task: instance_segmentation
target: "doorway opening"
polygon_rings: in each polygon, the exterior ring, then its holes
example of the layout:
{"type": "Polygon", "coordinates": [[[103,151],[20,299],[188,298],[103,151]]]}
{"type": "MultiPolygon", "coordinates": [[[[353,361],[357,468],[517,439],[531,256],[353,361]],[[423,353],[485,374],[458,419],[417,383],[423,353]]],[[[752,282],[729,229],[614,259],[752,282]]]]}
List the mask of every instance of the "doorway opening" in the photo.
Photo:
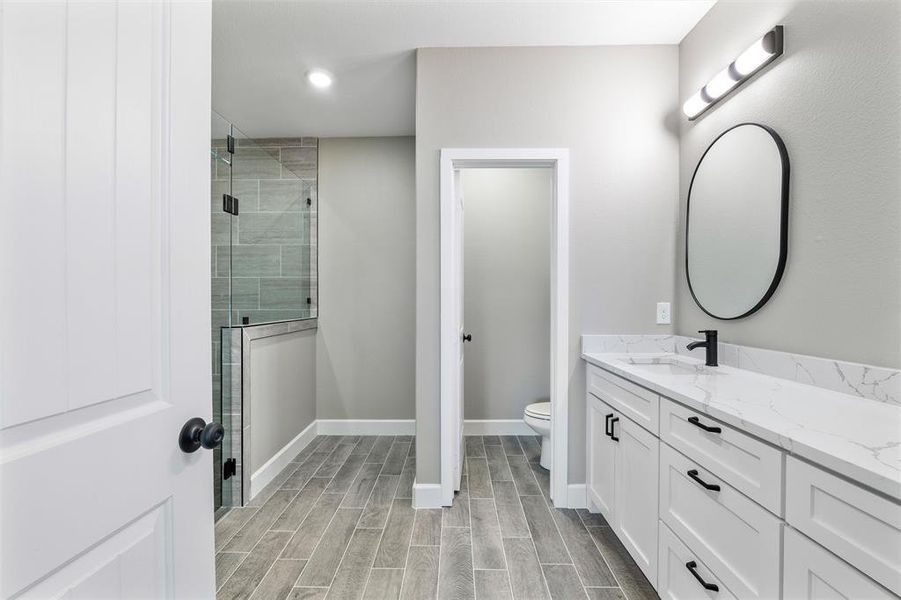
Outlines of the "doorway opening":
{"type": "Polygon", "coordinates": [[[524,405],[550,401],[550,484],[550,493],[556,506],[567,506],[568,278],[568,149],[442,149],[440,162],[441,246],[441,388],[441,502],[450,506],[461,482],[464,447],[464,414],[467,406],[470,426],[482,427],[470,432],[538,434],[522,422],[524,405]],[[474,349],[480,333],[487,334],[474,354],[479,357],[475,377],[465,378],[464,343],[474,349]],[[526,365],[545,364],[543,373],[516,377],[516,360],[526,365]],[[465,194],[473,193],[475,215],[467,219],[465,194]],[[515,305],[517,292],[531,294],[515,305]],[[505,240],[512,255],[503,257],[505,240]],[[492,207],[482,196],[489,196],[496,202],[492,207]],[[466,223],[474,227],[467,237],[466,223]],[[514,338],[519,347],[510,351],[514,338]],[[516,239],[531,234],[535,239],[516,239]],[[503,316],[503,305],[510,305],[503,316]]]}

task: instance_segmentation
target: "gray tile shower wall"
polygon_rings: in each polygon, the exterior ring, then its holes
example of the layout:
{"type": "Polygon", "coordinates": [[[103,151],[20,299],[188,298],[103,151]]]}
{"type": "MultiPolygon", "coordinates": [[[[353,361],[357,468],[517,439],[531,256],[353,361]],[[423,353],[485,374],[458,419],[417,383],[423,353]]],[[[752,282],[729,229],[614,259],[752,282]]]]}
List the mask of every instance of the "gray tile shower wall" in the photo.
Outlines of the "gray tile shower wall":
{"type": "MultiPolygon", "coordinates": [[[[228,323],[229,296],[231,296],[232,324],[239,324],[246,316],[251,324],[316,316],[317,308],[316,236],[317,216],[318,138],[298,138],[238,139],[231,167],[222,163],[217,164],[211,189],[213,275],[212,279],[214,342],[218,336],[218,327],[228,323]],[[239,199],[240,213],[236,218],[222,212],[222,195],[229,190],[229,168],[231,172],[231,194],[239,199]]],[[[225,143],[214,140],[214,147],[225,143]]]]}

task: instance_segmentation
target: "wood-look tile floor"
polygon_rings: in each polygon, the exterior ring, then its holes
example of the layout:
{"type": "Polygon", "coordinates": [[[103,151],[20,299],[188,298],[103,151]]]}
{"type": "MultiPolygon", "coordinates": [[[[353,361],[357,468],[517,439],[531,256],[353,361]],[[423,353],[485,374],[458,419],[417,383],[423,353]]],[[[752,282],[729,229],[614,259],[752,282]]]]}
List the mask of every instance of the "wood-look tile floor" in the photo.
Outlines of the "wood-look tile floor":
{"type": "Polygon", "coordinates": [[[414,510],[411,505],[416,449],[411,436],[319,436],[246,507],[233,509],[216,523],[216,574],[219,599],[303,600],[322,599],[565,599],[644,600],[658,597],[602,517],[580,510],[552,508],[548,496],[549,472],[539,467],[540,439],[530,436],[467,436],[463,485],[451,508],[414,510]]]}

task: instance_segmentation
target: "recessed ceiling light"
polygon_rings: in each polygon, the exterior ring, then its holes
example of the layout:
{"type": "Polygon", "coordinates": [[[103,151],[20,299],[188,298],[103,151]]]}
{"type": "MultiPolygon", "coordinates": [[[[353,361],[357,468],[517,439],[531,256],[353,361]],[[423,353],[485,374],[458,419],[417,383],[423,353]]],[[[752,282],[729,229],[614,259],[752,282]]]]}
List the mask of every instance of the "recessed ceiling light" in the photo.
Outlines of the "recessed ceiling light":
{"type": "Polygon", "coordinates": [[[330,87],[333,82],[333,76],[327,70],[317,68],[308,71],[306,77],[310,84],[317,88],[324,89],[330,87]]]}

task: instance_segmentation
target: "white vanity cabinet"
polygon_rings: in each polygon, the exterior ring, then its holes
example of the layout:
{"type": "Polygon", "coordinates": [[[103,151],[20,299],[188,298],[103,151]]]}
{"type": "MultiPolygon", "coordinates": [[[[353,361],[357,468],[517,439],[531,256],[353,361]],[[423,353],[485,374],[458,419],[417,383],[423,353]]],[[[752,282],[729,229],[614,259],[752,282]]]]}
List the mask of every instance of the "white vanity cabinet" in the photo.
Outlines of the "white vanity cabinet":
{"type": "Polygon", "coordinates": [[[587,492],[591,509],[602,514],[651,583],[656,587],[658,548],[657,535],[659,442],[658,438],[592,394],[588,394],[588,437],[589,443],[587,492]]]}
{"type": "Polygon", "coordinates": [[[743,421],[712,417],[703,404],[672,401],[658,386],[658,394],[622,376],[590,364],[587,369],[588,443],[587,497],[590,511],[601,512],[662,598],[745,598],[785,600],[846,598],[855,600],[901,598],[901,502],[799,458],[742,427],[743,421]]]}

